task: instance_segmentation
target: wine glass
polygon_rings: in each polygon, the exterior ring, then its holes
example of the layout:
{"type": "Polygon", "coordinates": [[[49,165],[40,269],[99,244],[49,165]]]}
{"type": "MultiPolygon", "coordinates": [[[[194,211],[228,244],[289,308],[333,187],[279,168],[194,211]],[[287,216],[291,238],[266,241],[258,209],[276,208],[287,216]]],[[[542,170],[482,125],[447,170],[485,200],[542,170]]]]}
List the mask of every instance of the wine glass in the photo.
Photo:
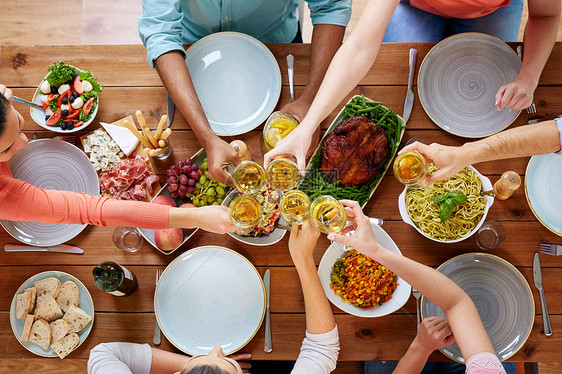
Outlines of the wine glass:
{"type": "Polygon", "coordinates": [[[268,165],[266,172],[266,178],[272,188],[282,191],[288,191],[297,187],[301,181],[301,176],[297,165],[293,160],[286,158],[277,158],[268,165]]]}
{"type": "Polygon", "coordinates": [[[402,153],[397,156],[394,162],[393,167],[394,175],[400,182],[409,187],[418,189],[421,188],[420,183],[425,179],[428,174],[428,164],[424,156],[416,151],[402,153]]]}
{"type": "Polygon", "coordinates": [[[234,198],[229,205],[230,213],[230,217],[235,226],[242,228],[248,228],[256,225],[259,221],[261,214],[261,205],[254,195],[243,194],[234,198]]]}
{"type": "Polygon", "coordinates": [[[253,161],[243,161],[232,171],[232,176],[234,184],[239,192],[249,194],[258,193],[265,182],[265,172],[262,166],[253,161]]]}
{"type": "Polygon", "coordinates": [[[300,225],[307,221],[310,215],[309,206],[310,208],[310,200],[306,194],[299,190],[293,190],[285,193],[280,201],[280,213],[284,220],[290,225],[295,224],[300,225]]]}

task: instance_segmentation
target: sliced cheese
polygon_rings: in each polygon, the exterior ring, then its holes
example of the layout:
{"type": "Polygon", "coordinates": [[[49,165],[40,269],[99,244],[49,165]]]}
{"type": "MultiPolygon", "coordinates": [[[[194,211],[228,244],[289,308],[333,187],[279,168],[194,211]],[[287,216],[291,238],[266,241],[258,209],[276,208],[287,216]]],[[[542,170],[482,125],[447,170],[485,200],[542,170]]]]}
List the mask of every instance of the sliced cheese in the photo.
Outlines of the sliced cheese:
{"type": "Polygon", "coordinates": [[[139,142],[136,136],[128,129],[123,127],[101,122],[101,124],[121,149],[127,156],[131,154],[134,150],[139,142]]]}

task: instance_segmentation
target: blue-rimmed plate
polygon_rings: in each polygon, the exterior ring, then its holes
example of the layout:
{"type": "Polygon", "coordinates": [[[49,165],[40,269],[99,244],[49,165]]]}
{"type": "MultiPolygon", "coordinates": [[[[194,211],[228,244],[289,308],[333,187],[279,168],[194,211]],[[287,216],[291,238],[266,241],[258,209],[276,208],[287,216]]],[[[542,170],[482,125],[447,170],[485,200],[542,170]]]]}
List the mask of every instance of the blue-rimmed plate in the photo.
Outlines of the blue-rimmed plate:
{"type": "MultiPolygon", "coordinates": [[[[14,178],[19,179],[39,188],[54,190],[81,192],[94,195],[99,195],[99,182],[97,174],[88,157],[77,147],[67,142],[53,139],[41,139],[30,141],[29,145],[17,152],[7,163],[14,178]]],[[[54,224],[29,221],[12,221],[2,220],[0,223],[7,232],[16,239],[28,245],[43,246],[51,246],[63,243],[77,236],[87,225],[83,224],[54,224]]]]}
{"type": "MultiPolygon", "coordinates": [[[[512,264],[501,258],[490,254],[480,253],[468,253],[452,258],[441,265],[436,269],[452,280],[469,295],[474,303],[498,357],[502,361],[507,359],[516,353],[525,343],[533,327],[535,312],[533,296],[529,285],[523,276],[512,264]]],[[[444,311],[426,298],[422,296],[421,303],[422,319],[431,316],[445,317],[444,311]]],[[[440,350],[454,361],[465,363],[463,357],[457,344],[455,343],[440,350]]]]}
{"type": "Polygon", "coordinates": [[[272,112],[277,104],[281,90],[281,76],[279,67],[275,58],[269,49],[263,43],[252,37],[238,32],[221,32],[212,34],[201,39],[190,47],[187,51],[185,60],[198,96],[209,123],[214,132],[222,136],[231,136],[245,133],[255,128],[265,121],[272,112]]]}
{"type": "Polygon", "coordinates": [[[261,276],[256,269],[246,258],[234,251],[220,246],[204,246],[191,249],[172,261],[163,272],[155,292],[154,307],[157,320],[164,335],[175,347],[189,355],[206,354],[215,346],[219,345],[227,355],[235,352],[247,344],[257,332],[262,322],[265,310],[265,291],[261,276]]]}
{"type": "Polygon", "coordinates": [[[562,156],[553,153],[549,154],[532,156],[527,166],[525,180],[525,191],[527,200],[531,209],[538,220],[548,229],[558,235],[562,237],[562,196],[560,193],[562,190],[562,156]]]}
{"type": "MultiPolygon", "coordinates": [[[[334,263],[342,258],[345,254],[342,250],[342,245],[337,243],[332,243],[325,252],[321,260],[318,270],[319,277],[325,292],[330,302],[343,311],[350,314],[361,317],[378,317],[390,314],[401,308],[407,301],[410,296],[411,290],[411,286],[398,276],[398,285],[390,300],[379,306],[369,309],[363,309],[347,303],[343,302],[341,297],[335,294],[330,287],[330,277],[334,263]]],[[[378,225],[372,224],[370,225],[377,240],[382,246],[395,253],[401,254],[401,252],[390,236],[378,225]]]]}
{"type": "Polygon", "coordinates": [[[57,354],[50,348],[46,351],[36,344],[28,341],[24,342],[20,340],[25,322],[25,319],[16,319],[16,301],[17,295],[23,293],[25,289],[34,286],[34,282],[51,277],[57,278],[61,284],[67,281],[74,281],[78,287],[80,294],[79,308],[92,317],[92,321],[83,329],[77,333],[80,339],[78,346],[80,346],[88,336],[92,328],[94,321],[94,307],[93,300],[88,290],[81,281],[72,275],[61,271],[46,271],[35,275],[26,280],[18,289],[13,297],[10,309],[10,322],[12,330],[19,343],[29,351],[39,356],[46,357],[57,357],[57,354]]]}

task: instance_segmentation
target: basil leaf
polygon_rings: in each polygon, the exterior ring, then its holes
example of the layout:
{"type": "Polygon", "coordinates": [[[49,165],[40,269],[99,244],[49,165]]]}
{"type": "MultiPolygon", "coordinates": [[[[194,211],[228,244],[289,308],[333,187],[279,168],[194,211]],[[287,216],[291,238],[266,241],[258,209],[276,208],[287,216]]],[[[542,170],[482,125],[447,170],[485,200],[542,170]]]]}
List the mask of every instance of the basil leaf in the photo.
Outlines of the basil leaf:
{"type": "Polygon", "coordinates": [[[463,204],[467,200],[467,196],[461,193],[452,193],[450,194],[455,194],[449,198],[455,205],[457,205],[463,204]]]}
{"type": "Polygon", "coordinates": [[[439,212],[440,220],[441,222],[445,222],[450,216],[452,212],[452,209],[451,209],[449,204],[443,203],[439,206],[439,212]]]}
{"type": "Polygon", "coordinates": [[[434,197],[433,197],[432,201],[437,202],[441,202],[445,200],[446,198],[446,196],[444,195],[438,195],[434,197]]]}

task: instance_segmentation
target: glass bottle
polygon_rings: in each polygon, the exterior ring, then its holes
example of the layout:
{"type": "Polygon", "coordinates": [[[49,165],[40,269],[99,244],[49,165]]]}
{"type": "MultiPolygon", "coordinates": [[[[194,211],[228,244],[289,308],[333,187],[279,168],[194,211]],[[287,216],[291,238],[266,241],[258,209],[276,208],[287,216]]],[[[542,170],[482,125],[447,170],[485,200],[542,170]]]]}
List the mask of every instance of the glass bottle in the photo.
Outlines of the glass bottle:
{"type": "Polygon", "coordinates": [[[496,198],[500,200],[504,200],[510,197],[513,193],[516,190],[520,187],[521,183],[521,179],[519,175],[514,171],[506,171],[496,182],[493,187],[496,198]]]}
{"type": "Polygon", "coordinates": [[[99,289],[115,296],[125,296],[129,295],[135,291],[138,285],[135,275],[128,269],[114,262],[108,262],[104,262],[94,268],[93,271],[94,282],[99,289]]]}

